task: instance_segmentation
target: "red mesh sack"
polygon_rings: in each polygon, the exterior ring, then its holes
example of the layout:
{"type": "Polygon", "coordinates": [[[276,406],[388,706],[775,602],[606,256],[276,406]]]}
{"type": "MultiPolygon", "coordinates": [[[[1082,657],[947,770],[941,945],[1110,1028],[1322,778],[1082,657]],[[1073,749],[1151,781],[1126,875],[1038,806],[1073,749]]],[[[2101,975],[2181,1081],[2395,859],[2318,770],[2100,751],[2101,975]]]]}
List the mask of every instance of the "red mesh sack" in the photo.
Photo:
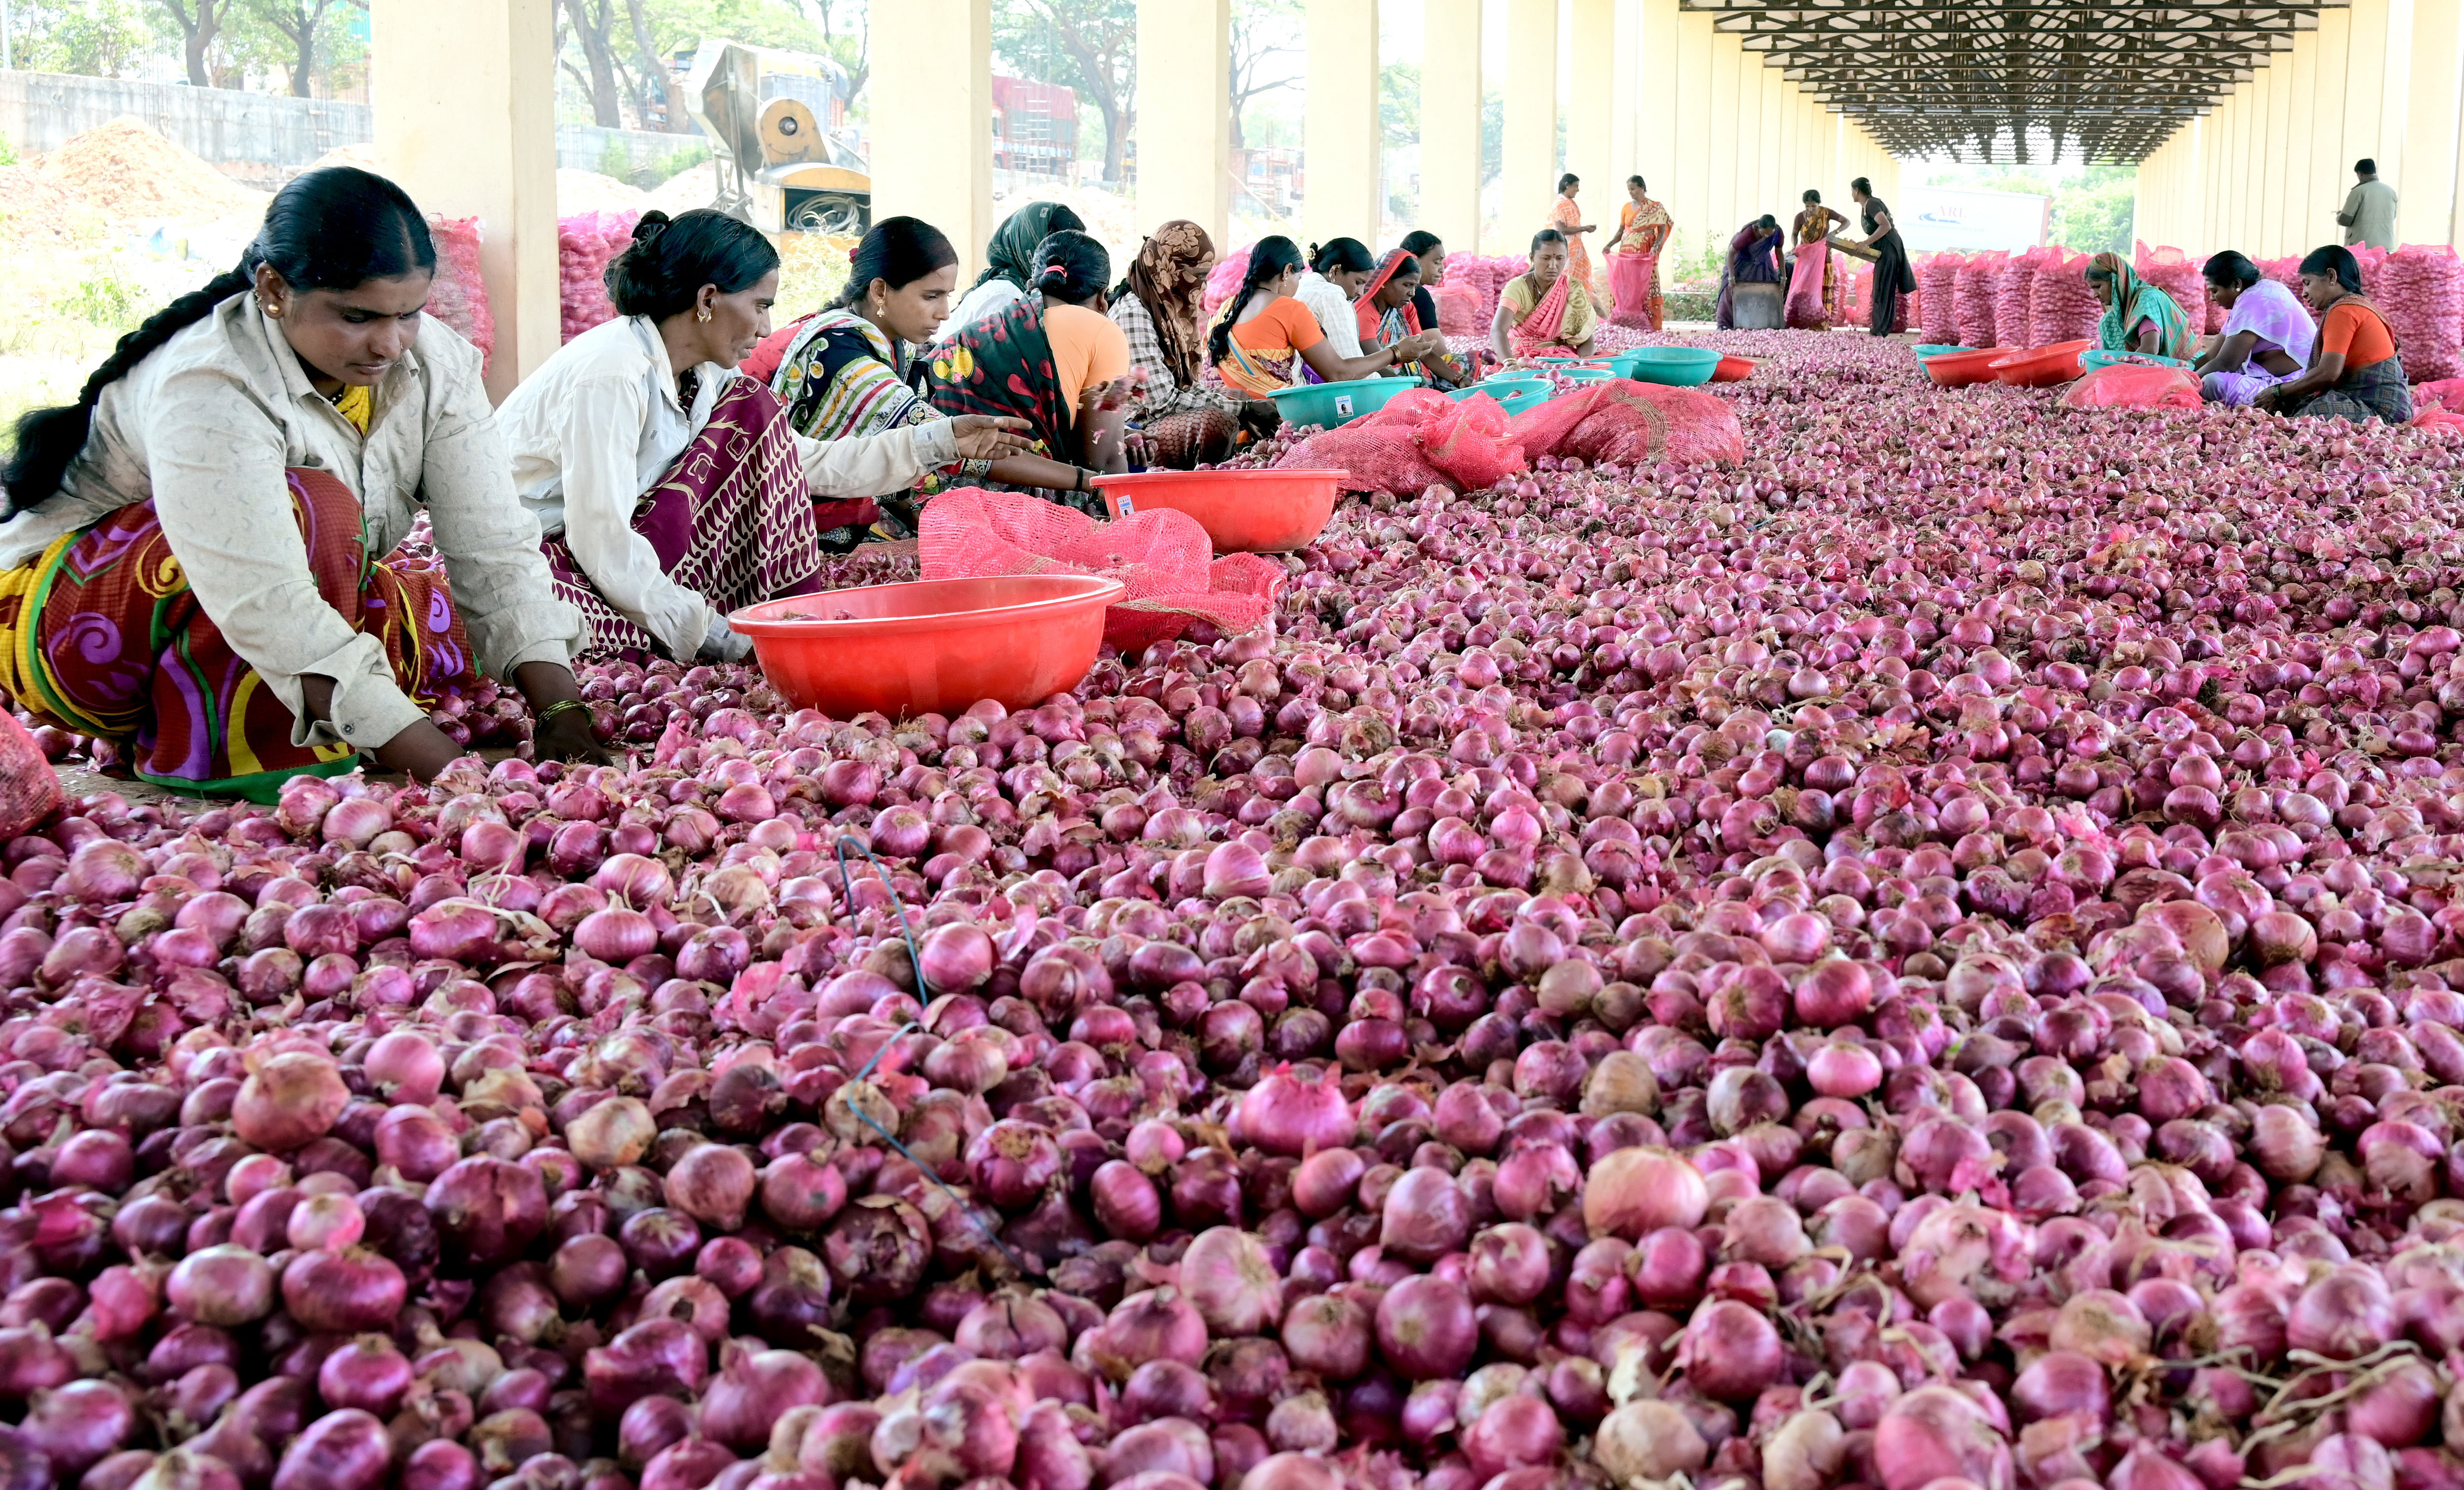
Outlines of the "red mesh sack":
{"type": "Polygon", "coordinates": [[[918,548],[922,577],[929,580],[1059,573],[1093,574],[1117,579],[1128,587],[1128,596],[1107,610],[1104,640],[1126,654],[1178,637],[1192,621],[1204,620],[1228,634],[1249,632],[1267,618],[1286,572],[1279,564],[1244,553],[1213,560],[1211,543],[1203,527],[1184,513],[1155,507],[1108,523],[1035,496],[963,488],[932,499],[918,520],[918,548]]]}
{"type": "Polygon", "coordinates": [[[2425,382],[2414,387],[2410,392],[2417,409],[2439,408],[2464,415],[2464,377],[2425,382]]]}
{"type": "Polygon", "coordinates": [[[1344,491],[1382,491],[1399,497],[1416,496],[1431,486],[1447,484],[1444,477],[1424,456],[1417,430],[1401,426],[1371,427],[1357,423],[1309,436],[1277,462],[1277,468],[1340,471],[1343,475],[1337,485],[1344,491]]]}
{"type": "Polygon", "coordinates": [[[27,834],[64,806],[64,792],[55,769],[25,726],[11,714],[0,711],[0,839],[13,838],[27,834]]]}
{"type": "Polygon", "coordinates": [[[1348,425],[1311,436],[1278,462],[1280,468],[1339,470],[1347,474],[1340,484],[1347,490],[1384,491],[1399,497],[1414,496],[1438,483],[1462,491],[1481,490],[1526,469],[1528,461],[1503,410],[1490,395],[1479,394],[1459,403],[1432,389],[1416,389],[1398,395],[1376,411],[1348,425]]]}
{"type": "Polygon", "coordinates": [[[1524,450],[1511,438],[1511,422],[1497,400],[1485,392],[1461,401],[1441,400],[1446,406],[1423,424],[1419,431],[1420,449],[1426,460],[1462,492],[1486,489],[1529,468],[1524,450]]]}
{"type": "Polygon", "coordinates": [[[1971,256],[1955,276],[1955,313],[1960,345],[1981,349],[2006,345],[1996,340],[1999,328],[1995,316],[1993,288],[2007,256],[1999,251],[1971,256]]]}
{"type": "Polygon", "coordinates": [[[2058,261],[2042,264],[2032,285],[2029,322],[2025,329],[2027,344],[2039,346],[2094,337],[2102,311],[2095,293],[2083,278],[2091,256],[2079,254],[2059,256],[2058,261]]]}
{"type": "Polygon", "coordinates": [[[2464,434],[2464,416],[2442,407],[2432,407],[2418,413],[2411,423],[2413,428],[2434,431],[2443,431],[2457,434],[2464,434]]]}
{"type": "Polygon", "coordinates": [[[2027,337],[2031,320],[2031,303],[2034,281],[2049,251],[2058,261],[2058,252],[2035,249],[2008,257],[1993,282],[1994,319],[1997,330],[2007,337],[2027,337]]]}
{"type": "Polygon", "coordinates": [[[2407,246],[2387,256],[2370,294],[2383,310],[2397,339],[2408,379],[2422,382],[2453,379],[2464,371],[2464,263],[2453,248],[2407,246]]]}
{"type": "Polygon", "coordinates": [[[480,265],[480,231],[477,217],[452,219],[430,217],[430,231],[439,260],[426,309],[471,343],[482,355],[484,372],[493,356],[495,325],[480,265]]]}
{"type": "Polygon", "coordinates": [[[1595,384],[1543,404],[1512,419],[1511,434],[1529,457],[1546,455],[1632,465],[1648,460],[1738,463],[1745,457],[1742,428],[1732,405],[1715,394],[1619,379],[1595,384]]]}
{"type": "Polygon", "coordinates": [[[1209,275],[1202,293],[1202,307],[1210,324],[1215,314],[1238,288],[1244,277],[1254,244],[1242,246],[1221,255],[1216,265],[1209,275]]]}
{"type": "Polygon", "coordinates": [[[593,211],[561,218],[559,224],[561,337],[566,343],[594,326],[613,319],[615,312],[604,285],[606,262],[629,243],[632,231],[641,214],[637,211],[607,212],[593,211]]]}
{"type": "Polygon", "coordinates": [[[1442,282],[1429,291],[1439,314],[1439,329],[1448,337],[1477,336],[1482,330],[1477,294],[1466,287],[1442,282]]]}
{"type": "Polygon", "coordinates": [[[1955,281],[1967,259],[1962,254],[1945,252],[1927,256],[1917,267],[1920,290],[1925,300],[1920,324],[1925,341],[1934,345],[1958,345],[1960,337],[1956,315],[1955,281]]]}
{"type": "Polygon", "coordinates": [[[2059,401],[2069,409],[2177,409],[2196,411],[2202,404],[2200,380],[2188,369],[2116,363],[2091,370],[2068,387],[2059,401]]]}

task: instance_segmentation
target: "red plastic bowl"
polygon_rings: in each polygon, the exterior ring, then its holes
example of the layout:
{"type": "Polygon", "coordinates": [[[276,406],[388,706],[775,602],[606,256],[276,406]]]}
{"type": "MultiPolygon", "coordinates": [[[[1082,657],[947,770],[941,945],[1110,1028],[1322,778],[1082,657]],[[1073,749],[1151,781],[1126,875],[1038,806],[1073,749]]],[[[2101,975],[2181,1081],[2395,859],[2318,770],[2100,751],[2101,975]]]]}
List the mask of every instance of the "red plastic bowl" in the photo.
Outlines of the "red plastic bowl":
{"type": "MultiPolygon", "coordinates": [[[[2083,339],[2007,353],[1990,365],[1992,376],[2007,385],[2033,388],[2050,387],[2077,380],[2084,374],[2079,355],[2096,345],[2093,339],[2083,339]]],[[[1935,359],[1929,367],[1946,359],[1935,359]]]]}
{"type": "Polygon", "coordinates": [[[1993,379],[1993,364],[2013,354],[2013,348],[1993,347],[1960,353],[1947,354],[1926,359],[1921,364],[1935,383],[1943,388],[1960,388],[1993,379]]]}
{"type": "Polygon", "coordinates": [[[1724,383],[1743,381],[1750,377],[1758,366],[1757,360],[1732,355],[1724,355],[1717,366],[1710,380],[1714,383],[1724,383]]]}
{"type": "Polygon", "coordinates": [[[844,720],[870,710],[897,719],[932,712],[954,714],[985,698],[1018,709],[1077,685],[1097,658],[1107,608],[1127,594],[1120,581],[1095,576],[1056,574],[916,582],[856,588],[764,602],[730,614],[729,626],[750,636],[764,676],[793,704],[844,720]]]}
{"type": "Polygon", "coordinates": [[[1217,553],[1297,550],[1313,541],[1331,518],[1342,471],[1271,469],[1172,471],[1100,477],[1096,481],[1114,519],[1156,508],[1181,511],[1204,526],[1217,553]]]}

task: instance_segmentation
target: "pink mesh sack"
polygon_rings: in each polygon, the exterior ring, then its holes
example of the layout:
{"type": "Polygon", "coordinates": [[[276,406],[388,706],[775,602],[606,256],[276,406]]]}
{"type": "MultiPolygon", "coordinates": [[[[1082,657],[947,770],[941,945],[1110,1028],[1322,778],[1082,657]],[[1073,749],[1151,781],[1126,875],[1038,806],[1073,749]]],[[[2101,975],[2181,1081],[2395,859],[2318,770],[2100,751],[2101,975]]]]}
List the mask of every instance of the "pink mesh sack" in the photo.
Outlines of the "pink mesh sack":
{"type": "Polygon", "coordinates": [[[1529,456],[1551,456],[1631,465],[1650,461],[1739,463],[1746,457],[1742,428],[1732,405],[1727,399],[1702,391],[1618,379],[1595,384],[1531,409],[1512,421],[1512,434],[1529,456]]]}
{"type": "Polygon", "coordinates": [[[963,488],[932,499],[921,513],[917,542],[923,578],[930,580],[1060,573],[1098,574],[1124,582],[1129,595],[1107,610],[1104,640],[1127,655],[1178,637],[1193,621],[1205,621],[1226,634],[1247,633],[1268,618],[1286,572],[1279,564],[1246,553],[1213,559],[1210,539],[1196,519],[1159,507],[1109,523],[1030,495],[963,488]]]}
{"type": "Polygon", "coordinates": [[[632,231],[641,214],[637,211],[593,211],[561,218],[559,224],[561,339],[568,342],[587,330],[613,318],[615,313],[605,287],[605,269],[609,260],[629,243],[632,231]]]}
{"type": "Polygon", "coordinates": [[[480,229],[477,217],[451,219],[430,218],[430,229],[438,261],[427,309],[480,351],[484,372],[493,356],[495,327],[488,295],[480,268],[480,229]]]}
{"type": "MultiPolygon", "coordinates": [[[[1981,349],[2011,344],[1995,340],[2001,331],[1995,317],[1994,288],[2007,255],[1997,251],[1971,256],[1957,273],[1955,283],[1955,312],[1960,345],[1981,349]]],[[[2024,331],[2014,328],[2014,334],[2025,335],[2024,331]]]]}
{"type": "Polygon", "coordinates": [[[2421,383],[2410,389],[2416,410],[2432,407],[2442,408],[2451,412],[2464,415],[2464,378],[2448,378],[2421,383]]]}
{"type": "Polygon", "coordinates": [[[2141,241],[2136,246],[2134,269],[2142,279],[2163,290],[2174,300],[2193,326],[2202,324],[2207,299],[2203,268],[2180,250],[2170,247],[2151,248],[2141,241]]]}
{"type": "Polygon", "coordinates": [[[29,833],[63,807],[64,793],[55,768],[25,726],[11,714],[0,710],[0,839],[12,838],[29,833]]]}
{"type": "Polygon", "coordinates": [[[2114,364],[2092,369],[2069,386],[2059,400],[2068,409],[2170,409],[2196,411],[2202,405],[2200,379],[2187,369],[2129,364],[2114,364]]]}
{"type": "Polygon", "coordinates": [[[1345,426],[1310,436],[1278,462],[1279,468],[1341,470],[1343,489],[1414,496],[1438,483],[1464,492],[1486,488],[1528,468],[1524,451],[1497,400],[1483,392],[1459,403],[1432,389],[1416,389],[1398,395],[1375,412],[1345,426]]]}
{"type": "Polygon", "coordinates": [[[2061,255],[2058,261],[2042,264],[2031,289],[2030,317],[2026,330],[2028,345],[2040,346],[2093,337],[2102,311],[2095,293],[2084,278],[2090,255],[2061,255]]]}
{"type": "Polygon", "coordinates": [[[1478,295],[1467,287],[1443,282],[1429,291],[1438,310],[1440,330],[1449,337],[1479,335],[1482,329],[1478,295]]]}

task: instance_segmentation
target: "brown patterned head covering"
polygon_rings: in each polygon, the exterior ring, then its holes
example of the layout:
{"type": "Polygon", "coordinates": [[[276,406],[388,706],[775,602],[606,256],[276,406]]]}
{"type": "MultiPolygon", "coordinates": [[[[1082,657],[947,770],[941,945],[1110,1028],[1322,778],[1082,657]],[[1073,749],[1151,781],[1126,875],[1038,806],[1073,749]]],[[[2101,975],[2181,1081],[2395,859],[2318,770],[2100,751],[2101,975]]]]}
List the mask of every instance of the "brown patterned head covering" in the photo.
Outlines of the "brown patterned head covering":
{"type": "Polygon", "coordinates": [[[1167,221],[1146,239],[1127,273],[1126,285],[1146,307],[1154,321],[1169,370],[1179,385],[1189,387],[1199,376],[1204,339],[1201,309],[1203,287],[1217,255],[1206,229],[1188,219],[1167,221]]]}

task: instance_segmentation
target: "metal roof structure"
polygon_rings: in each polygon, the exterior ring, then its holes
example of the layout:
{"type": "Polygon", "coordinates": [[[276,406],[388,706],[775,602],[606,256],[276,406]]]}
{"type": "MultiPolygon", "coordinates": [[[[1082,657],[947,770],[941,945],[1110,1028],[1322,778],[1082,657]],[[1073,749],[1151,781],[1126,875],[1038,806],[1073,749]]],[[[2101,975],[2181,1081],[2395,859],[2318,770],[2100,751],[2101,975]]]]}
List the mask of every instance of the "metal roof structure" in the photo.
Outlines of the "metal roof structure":
{"type": "Polygon", "coordinates": [[[2189,119],[2206,113],[2273,54],[2291,51],[2297,33],[2318,29],[2320,11],[2343,0],[1680,0],[1683,10],[1711,14],[1718,31],[1738,36],[1748,55],[1861,125],[1884,149],[1903,158],[1947,155],[1968,160],[2022,161],[2076,152],[2092,161],[2128,163],[2144,159],[2189,119]]]}

